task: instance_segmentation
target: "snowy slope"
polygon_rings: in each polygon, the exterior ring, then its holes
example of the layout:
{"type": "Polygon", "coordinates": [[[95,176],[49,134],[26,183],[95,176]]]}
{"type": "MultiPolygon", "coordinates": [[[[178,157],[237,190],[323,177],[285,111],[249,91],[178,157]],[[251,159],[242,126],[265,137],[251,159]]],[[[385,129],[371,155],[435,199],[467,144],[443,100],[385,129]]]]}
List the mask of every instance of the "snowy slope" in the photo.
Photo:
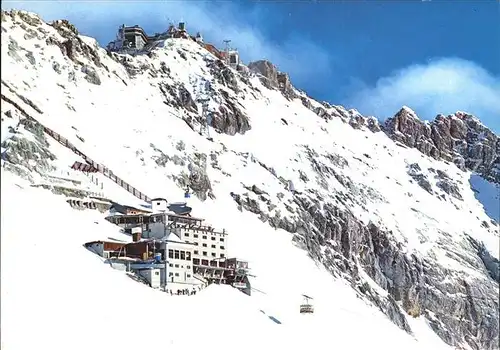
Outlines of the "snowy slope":
{"type": "MultiPolygon", "coordinates": [[[[207,349],[229,349],[282,348],[298,346],[312,346],[331,343],[353,349],[373,348],[404,349],[432,348],[439,349],[443,343],[420,321],[415,324],[422,329],[418,342],[397,328],[377,310],[356,297],[344,282],[331,280],[326,272],[320,270],[296,248],[281,242],[271,243],[272,247],[280,249],[282,259],[289,259],[297,277],[304,278],[302,287],[316,293],[318,313],[312,317],[302,317],[297,312],[301,295],[293,292],[276,296],[271,289],[268,295],[256,294],[251,298],[229,287],[212,286],[194,296],[170,296],[133,281],[120,271],[114,270],[84,248],[82,242],[98,239],[122,238],[115,228],[96,212],[72,210],[62,198],[56,197],[44,190],[29,188],[29,184],[2,171],[2,349],[129,349],[149,347],[176,349],[193,349],[202,346],[207,349]],[[41,268],[23,277],[18,274],[33,269],[33,263],[41,268]],[[58,214],[51,223],[45,219],[50,212],[58,214]],[[361,330],[365,336],[357,338],[356,333],[361,330]],[[31,213],[29,222],[25,220],[27,212],[31,213]],[[387,335],[393,339],[387,344],[387,335]],[[279,325],[269,316],[279,320],[279,325]]],[[[266,284],[259,286],[266,290],[266,284]]]]}
{"type": "MultiPolygon", "coordinates": [[[[228,248],[232,255],[249,260],[255,278],[251,285],[267,294],[256,293],[249,298],[231,289],[213,287],[192,298],[170,298],[136,283],[102,263],[82,248],[82,243],[116,234],[99,213],[75,212],[60,198],[46,191],[13,185],[19,178],[4,181],[8,173],[2,169],[2,205],[2,263],[2,281],[7,287],[2,289],[2,341],[7,348],[31,348],[28,342],[36,340],[39,348],[85,347],[110,345],[131,348],[144,344],[187,349],[200,342],[209,348],[234,348],[233,339],[242,348],[337,344],[353,348],[433,348],[446,347],[429,326],[449,345],[478,344],[486,349],[498,348],[493,319],[498,316],[497,285],[468,239],[482,242],[493,257],[499,257],[498,226],[481,224],[490,220],[469,186],[469,173],[392,142],[384,133],[373,133],[366,128],[355,129],[338,117],[325,121],[298,99],[288,100],[279,91],[265,88],[257,76],[217,69],[214,57],[196,43],[185,40],[169,40],[146,56],[109,55],[90,38],[75,35],[62,24],[56,29],[27,14],[2,15],[2,95],[19,104],[30,116],[69,139],[76,147],[148,195],[179,201],[195,167],[206,185],[189,201],[193,214],[230,233],[228,248]],[[201,105],[174,96],[182,89],[193,99],[208,96],[216,119],[210,131],[214,143],[198,134],[201,105]],[[375,225],[402,266],[385,269],[370,225],[375,225]],[[32,265],[25,255],[54,271],[23,280],[17,278],[18,266],[32,265]],[[302,292],[313,296],[318,311],[313,317],[299,317],[297,310],[302,292]],[[480,293],[479,319],[457,326],[459,317],[470,318],[468,293],[480,293]],[[162,336],[128,337],[126,319],[134,320],[129,327],[154,327],[162,336]],[[33,228],[17,225],[21,212],[34,211],[33,228]],[[406,286],[407,262],[416,262],[412,288],[406,286]],[[410,304],[420,305],[419,318],[408,317],[410,304]],[[40,219],[54,212],[62,220],[51,223],[40,219]],[[407,289],[410,302],[393,291],[407,289]],[[365,283],[373,287],[360,294],[357,287],[365,283]],[[292,180],[296,193],[287,190],[287,182],[292,180]],[[457,191],[443,191],[443,181],[457,191]],[[33,337],[20,336],[28,328],[33,337]],[[353,221],[340,220],[346,212],[353,221]],[[451,312],[442,305],[457,305],[451,312]],[[401,331],[390,319],[413,335],[401,331]],[[264,314],[280,320],[280,326],[264,314]],[[194,328],[199,338],[190,335],[194,328]],[[50,313],[50,321],[41,318],[50,313]]],[[[73,162],[83,160],[49,138],[44,146],[54,157],[43,168],[22,164],[35,184],[45,180],[45,173],[66,172],[73,162]]],[[[107,179],[100,179],[105,196],[125,202],[138,201],[107,179]]],[[[2,125],[17,125],[22,117],[15,107],[2,101],[2,125]]],[[[308,100],[313,108],[320,103],[308,100]]]]}
{"type": "Polygon", "coordinates": [[[497,221],[495,222],[500,222],[500,191],[498,186],[492,183],[477,175],[473,174],[470,178],[469,182],[475,194],[476,199],[483,205],[485,211],[491,219],[497,221]]]}

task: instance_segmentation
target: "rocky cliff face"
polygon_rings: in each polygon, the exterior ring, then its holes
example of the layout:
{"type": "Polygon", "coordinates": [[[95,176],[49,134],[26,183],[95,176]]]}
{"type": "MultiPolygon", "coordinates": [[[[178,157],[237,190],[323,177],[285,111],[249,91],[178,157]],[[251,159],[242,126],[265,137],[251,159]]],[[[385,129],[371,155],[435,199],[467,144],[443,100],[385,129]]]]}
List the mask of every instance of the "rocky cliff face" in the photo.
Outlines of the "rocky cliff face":
{"type": "Polygon", "coordinates": [[[278,88],[278,71],[276,66],[269,61],[265,60],[260,60],[258,61],[250,62],[247,67],[252,71],[261,74],[261,81],[263,85],[271,89],[278,88]]]}
{"type": "MultiPolygon", "coordinates": [[[[278,205],[270,200],[266,193],[252,185],[246,193],[230,193],[241,210],[247,210],[258,215],[262,221],[267,222],[273,227],[283,229],[295,234],[295,241],[335,275],[340,273],[350,280],[354,288],[380,308],[393,322],[406,331],[412,332],[404,314],[414,317],[425,316],[436,333],[446,342],[460,349],[466,343],[474,349],[498,349],[498,319],[499,261],[488,253],[480,243],[469,237],[459,246],[453,245],[451,240],[443,240],[452,246],[447,254],[456,257],[463,264],[483,271],[483,276],[471,280],[453,270],[445,267],[431,257],[402,254],[403,247],[393,239],[393,233],[382,229],[374,223],[364,224],[316,192],[296,193],[292,202],[285,206],[294,206],[295,220],[279,214],[272,216],[266,213],[278,205]],[[381,295],[362,279],[360,271],[365,271],[387,294],[381,295]],[[455,282],[446,282],[447,276],[455,282]]],[[[462,170],[468,169],[476,171],[489,180],[500,183],[500,139],[473,116],[459,112],[447,117],[440,115],[431,123],[422,122],[411,109],[405,107],[381,126],[376,118],[363,116],[355,110],[347,110],[341,106],[333,106],[325,102],[319,105],[307,96],[301,96],[302,104],[327,122],[337,117],[355,129],[366,129],[375,133],[383,130],[393,140],[409,147],[416,148],[424,154],[438,160],[455,163],[462,170]]],[[[463,200],[459,188],[443,171],[430,169],[435,178],[436,190],[418,164],[408,165],[408,173],[423,190],[446,200],[445,195],[437,192],[441,191],[459,200],[463,200]]],[[[316,162],[317,154],[311,153],[310,159],[319,177],[334,177],[356,194],[360,194],[351,180],[338,174],[334,168],[343,164],[341,156],[329,155],[334,167],[316,162]]],[[[250,63],[249,68],[260,74],[262,83],[270,89],[277,89],[279,85],[277,68],[267,60],[250,63]]],[[[346,195],[341,202],[355,201],[355,195],[346,195]]]]}
{"type": "Polygon", "coordinates": [[[461,169],[468,169],[478,173],[488,180],[500,184],[500,137],[496,135],[472,115],[460,112],[448,116],[438,115],[434,121],[427,123],[419,119],[411,109],[404,107],[394,117],[387,120],[384,125],[384,130],[391,138],[408,146],[414,148],[431,157],[454,163],[461,169]]]}
{"type": "Polygon", "coordinates": [[[270,89],[278,89],[282,92],[283,96],[290,100],[299,97],[292,85],[289,77],[287,73],[282,72],[278,71],[277,67],[269,61],[265,60],[258,60],[260,61],[251,62],[247,65],[250,71],[258,74],[263,85],[270,89]]]}
{"type": "MultiPolygon", "coordinates": [[[[267,211],[285,201],[279,197],[275,202],[263,191],[255,186],[250,186],[247,193],[231,194],[241,210],[247,210],[258,215],[260,219],[273,227],[283,229],[294,234],[294,241],[301,247],[307,250],[312,258],[320,262],[335,276],[342,276],[347,279],[359,294],[373,303],[404,331],[413,332],[406,317],[426,317],[434,331],[447,343],[461,349],[467,344],[474,349],[498,349],[499,319],[499,304],[498,300],[499,284],[498,271],[500,262],[489,254],[480,243],[468,236],[458,244],[443,231],[445,238],[438,244],[447,254],[460,264],[469,268],[482,271],[481,275],[471,276],[447,267],[436,259],[435,253],[427,256],[403,253],[405,247],[395,239],[393,232],[381,228],[373,222],[363,224],[351,213],[332,203],[332,198],[315,191],[304,193],[295,192],[293,199],[284,205],[296,215],[292,218],[278,214],[270,216],[267,211]],[[363,270],[386,294],[370,286],[363,277],[363,270]]],[[[349,194],[334,194],[341,203],[355,201],[360,189],[347,177],[343,177],[333,169],[346,164],[342,157],[331,155],[331,164],[316,162],[312,153],[311,159],[318,177],[335,177],[351,190],[349,194]]]]}

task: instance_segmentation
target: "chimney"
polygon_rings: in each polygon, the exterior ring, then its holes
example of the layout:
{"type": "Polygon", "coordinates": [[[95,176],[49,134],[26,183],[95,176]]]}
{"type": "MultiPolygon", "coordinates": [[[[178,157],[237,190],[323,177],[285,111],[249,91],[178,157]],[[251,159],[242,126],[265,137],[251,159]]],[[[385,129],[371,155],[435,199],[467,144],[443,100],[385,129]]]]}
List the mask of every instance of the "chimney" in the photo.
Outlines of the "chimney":
{"type": "Polygon", "coordinates": [[[132,233],[133,242],[137,242],[141,240],[142,232],[142,231],[141,227],[135,227],[131,229],[132,233]]]}

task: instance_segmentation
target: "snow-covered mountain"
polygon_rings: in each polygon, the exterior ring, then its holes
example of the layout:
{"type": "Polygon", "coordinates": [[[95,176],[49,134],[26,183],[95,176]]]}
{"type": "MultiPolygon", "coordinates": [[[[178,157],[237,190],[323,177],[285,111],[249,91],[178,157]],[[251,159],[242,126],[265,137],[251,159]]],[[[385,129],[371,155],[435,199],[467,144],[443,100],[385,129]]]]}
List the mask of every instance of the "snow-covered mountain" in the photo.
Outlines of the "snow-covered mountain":
{"type": "Polygon", "coordinates": [[[80,35],[67,20],[48,24],[32,13],[2,10],[2,349],[63,348],[133,348],[148,346],[189,349],[199,345],[210,349],[311,347],[390,349],[498,349],[499,333],[499,222],[478,198],[496,198],[492,195],[477,197],[470,183],[471,176],[479,176],[492,190],[499,181],[500,139],[473,117],[461,112],[449,117],[440,116],[430,125],[423,122],[406,106],[382,126],[375,118],[362,116],[356,111],[315,101],[289,83],[279,85],[276,67],[265,61],[250,63],[248,69],[232,70],[196,42],[186,39],[168,39],[157,43],[152,50],[133,56],[107,52],[94,39],[80,35]],[[74,162],[85,160],[47,135],[46,127],[60,134],[85,155],[105,166],[146,195],[180,201],[187,185],[196,196],[188,200],[194,214],[228,231],[231,254],[250,261],[255,292],[249,297],[229,287],[212,286],[193,297],[175,297],[147,288],[104,264],[81,246],[87,241],[110,238],[128,239],[96,211],[76,211],[66,204],[68,193],[54,187],[69,181],[123,203],[140,201],[103,175],[97,185],[81,173],[69,169],[74,162]],[[302,293],[313,296],[317,313],[304,317],[297,310],[302,293]],[[199,99],[208,99],[209,141],[199,99]]]}

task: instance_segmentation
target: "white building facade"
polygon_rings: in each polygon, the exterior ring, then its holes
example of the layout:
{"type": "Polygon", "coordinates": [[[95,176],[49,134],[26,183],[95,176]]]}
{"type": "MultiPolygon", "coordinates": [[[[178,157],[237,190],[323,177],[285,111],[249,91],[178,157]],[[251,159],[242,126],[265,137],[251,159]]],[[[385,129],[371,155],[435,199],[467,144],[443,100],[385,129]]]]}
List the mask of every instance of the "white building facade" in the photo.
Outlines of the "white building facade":
{"type": "Polygon", "coordinates": [[[208,226],[187,226],[178,228],[178,234],[182,241],[193,245],[193,253],[192,257],[194,265],[210,266],[215,267],[223,267],[223,262],[227,256],[227,234],[224,232],[217,232],[208,226]]]}
{"type": "Polygon", "coordinates": [[[154,214],[155,213],[163,213],[167,211],[168,211],[168,203],[166,199],[162,198],[155,198],[151,200],[151,208],[154,214]]]}
{"type": "Polygon", "coordinates": [[[171,241],[164,241],[165,257],[166,262],[165,269],[165,280],[167,288],[168,288],[170,284],[180,285],[185,284],[187,288],[191,287],[189,285],[195,284],[195,280],[193,270],[193,262],[192,258],[193,254],[193,245],[188,243],[171,241]]]}
{"type": "Polygon", "coordinates": [[[161,275],[161,269],[157,268],[149,268],[151,269],[147,269],[139,270],[137,271],[139,275],[145,278],[149,283],[152,288],[156,289],[160,289],[162,280],[161,275]]]}

